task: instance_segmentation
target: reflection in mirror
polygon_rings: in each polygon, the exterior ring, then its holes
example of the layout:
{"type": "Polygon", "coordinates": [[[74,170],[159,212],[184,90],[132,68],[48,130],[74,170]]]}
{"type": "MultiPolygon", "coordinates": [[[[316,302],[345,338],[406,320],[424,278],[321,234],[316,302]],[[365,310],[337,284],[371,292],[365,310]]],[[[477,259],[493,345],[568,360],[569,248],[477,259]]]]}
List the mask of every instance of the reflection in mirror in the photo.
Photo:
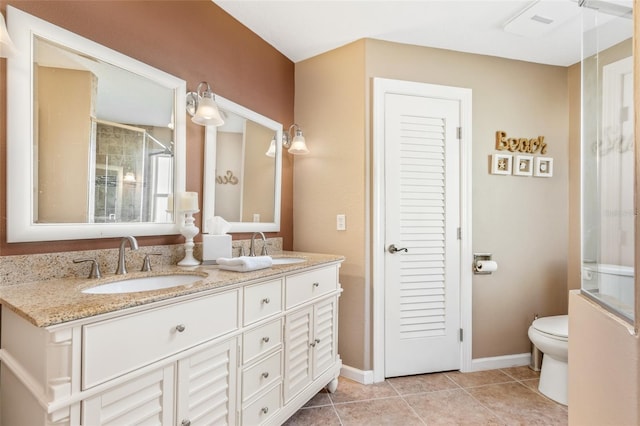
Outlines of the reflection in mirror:
{"type": "Polygon", "coordinates": [[[585,31],[583,36],[582,85],[582,258],[583,262],[582,291],[610,309],[630,320],[634,320],[634,234],[634,127],[632,38],[633,28],[630,9],[624,18],[617,13],[622,9],[616,8],[613,15],[602,9],[598,11],[585,9],[583,13],[585,31]]]}
{"type": "Polygon", "coordinates": [[[184,112],[175,108],[185,100],[186,85],[184,81],[9,6],[7,10],[10,32],[21,54],[8,62],[8,83],[13,90],[8,95],[10,123],[8,130],[8,241],[33,241],[135,235],[178,234],[178,226],[168,212],[168,194],[184,190],[184,112]]]}
{"type": "Polygon", "coordinates": [[[282,140],[282,125],[217,95],[216,101],[225,118],[225,125],[216,128],[209,126],[206,133],[205,176],[203,223],[203,233],[211,232],[209,222],[215,216],[219,216],[231,223],[231,232],[279,231],[280,216],[281,148],[278,143],[276,156],[265,155],[273,139],[282,140]]]}

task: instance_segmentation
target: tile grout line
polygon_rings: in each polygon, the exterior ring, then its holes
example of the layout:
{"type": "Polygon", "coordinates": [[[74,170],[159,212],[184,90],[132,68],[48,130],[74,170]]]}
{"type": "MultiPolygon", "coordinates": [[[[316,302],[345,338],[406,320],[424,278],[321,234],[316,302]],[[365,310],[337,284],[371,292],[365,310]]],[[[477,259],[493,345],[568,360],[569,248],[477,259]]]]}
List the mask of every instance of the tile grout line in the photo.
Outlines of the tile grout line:
{"type": "Polygon", "coordinates": [[[417,417],[422,424],[426,426],[427,424],[425,420],[420,416],[414,408],[405,398],[405,396],[400,393],[396,388],[391,381],[385,380],[398,395],[402,400],[409,408],[412,413],[417,417]]]}
{"type": "MultiPolygon", "coordinates": [[[[332,393],[327,391],[328,396],[332,407],[335,414],[341,426],[344,426],[344,424],[337,409],[335,405],[332,397],[332,393]]],[[[337,386],[335,391],[336,393],[337,391],[337,386]]],[[[338,382],[338,387],[339,385],[339,380],[338,382]]]]}

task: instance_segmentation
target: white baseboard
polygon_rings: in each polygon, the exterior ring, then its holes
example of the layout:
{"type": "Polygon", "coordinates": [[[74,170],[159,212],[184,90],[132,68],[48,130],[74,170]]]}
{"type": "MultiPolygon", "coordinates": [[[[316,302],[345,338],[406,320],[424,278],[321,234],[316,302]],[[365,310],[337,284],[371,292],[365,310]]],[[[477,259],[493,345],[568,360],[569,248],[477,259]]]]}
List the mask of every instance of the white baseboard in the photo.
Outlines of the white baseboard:
{"type": "MultiPolygon", "coordinates": [[[[483,358],[473,359],[471,362],[471,370],[464,372],[472,372],[496,369],[523,366],[530,366],[531,354],[529,353],[518,354],[483,358]]],[[[341,376],[365,385],[374,383],[373,370],[362,370],[345,365],[343,365],[340,372],[341,376]]]]}
{"type": "Polygon", "coordinates": [[[471,362],[471,368],[470,372],[513,367],[530,365],[531,357],[531,353],[525,353],[519,354],[473,359],[471,362]]]}
{"type": "Polygon", "coordinates": [[[366,385],[374,383],[372,370],[363,370],[357,369],[343,364],[340,374],[341,376],[357,382],[366,385]]]}

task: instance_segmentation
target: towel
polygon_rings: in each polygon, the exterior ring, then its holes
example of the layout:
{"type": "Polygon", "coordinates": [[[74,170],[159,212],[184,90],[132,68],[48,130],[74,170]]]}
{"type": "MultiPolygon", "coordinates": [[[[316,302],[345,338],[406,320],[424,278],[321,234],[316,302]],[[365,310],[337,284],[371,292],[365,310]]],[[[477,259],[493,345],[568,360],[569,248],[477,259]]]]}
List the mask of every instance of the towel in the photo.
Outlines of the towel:
{"type": "Polygon", "coordinates": [[[216,261],[220,269],[221,269],[239,272],[246,272],[272,267],[272,258],[269,256],[239,256],[241,257],[229,258],[218,258],[216,261]]]}

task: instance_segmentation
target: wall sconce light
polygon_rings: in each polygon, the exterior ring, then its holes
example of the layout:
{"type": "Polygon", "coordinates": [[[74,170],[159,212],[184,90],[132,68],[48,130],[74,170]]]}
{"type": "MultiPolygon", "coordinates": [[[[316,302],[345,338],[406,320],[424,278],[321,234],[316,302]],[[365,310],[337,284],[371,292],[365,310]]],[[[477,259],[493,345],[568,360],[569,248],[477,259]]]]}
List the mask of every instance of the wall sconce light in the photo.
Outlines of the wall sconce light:
{"type": "Polygon", "coordinates": [[[13,56],[17,54],[17,50],[9,35],[4,17],[0,12],[0,57],[8,58],[13,56]]]}
{"type": "Polygon", "coordinates": [[[283,139],[282,143],[284,148],[287,148],[289,153],[296,155],[301,155],[309,153],[303,133],[299,125],[293,123],[289,128],[287,133],[283,134],[283,139]],[[291,138],[291,132],[294,127],[296,130],[295,137],[291,138]]]}
{"type": "Polygon", "coordinates": [[[276,147],[277,139],[276,141],[276,136],[275,134],[271,141],[268,149],[265,155],[269,157],[275,157],[276,151],[276,147]]]}
{"type": "MultiPolygon", "coordinates": [[[[309,153],[302,131],[297,123],[290,126],[290,127],[287,133],[283,133],[282,142],[282,146],[288,149],[288,152],[295,155],[300,155],[309,153]],[[296,136],[291,139],[291,130],[295,127],[296,129],[296,136]]],[[[276,134],[274,136],[265,155],[269,157],[275,157],[276,151],[276,134]]]]}
{"type": "Polygon", "coordinates": [[[224,121],[218,108],[215,102],[214,95],[209,84],[203,81],[197,87],[196,92],[188,92],[186,98],[187,103],[186,107],[187,111],[192,117],[192,122],[204,126],[210,125],[217,126],[224,124],[224,121]]]}

